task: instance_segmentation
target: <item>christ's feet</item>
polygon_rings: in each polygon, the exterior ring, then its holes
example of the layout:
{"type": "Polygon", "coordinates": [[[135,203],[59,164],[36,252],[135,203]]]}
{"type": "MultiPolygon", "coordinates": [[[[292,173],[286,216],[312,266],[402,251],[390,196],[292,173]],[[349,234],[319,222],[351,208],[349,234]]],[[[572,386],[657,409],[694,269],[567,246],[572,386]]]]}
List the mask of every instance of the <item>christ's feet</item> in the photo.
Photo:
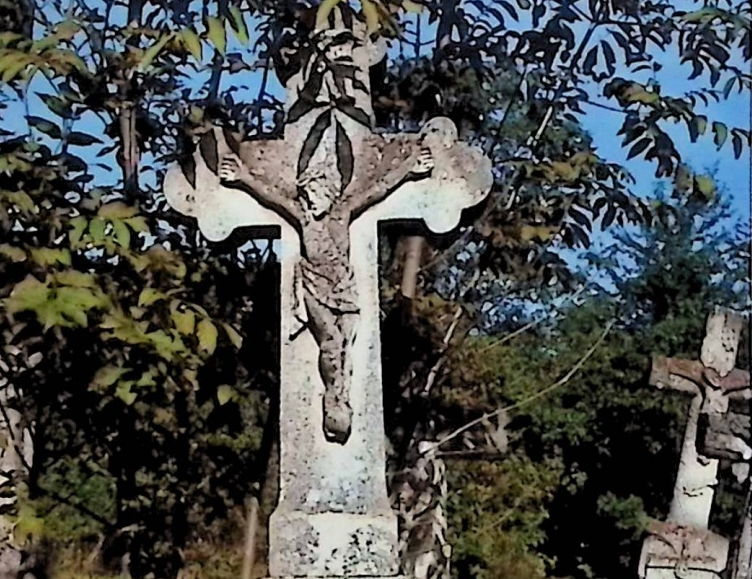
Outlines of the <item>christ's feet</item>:
{"type": "Polygon", "coordinates": [[[324,422],[323,426],[326,439],[331,442],[335,442],[341,444],[345,444],[351,432],[353,412],[348,400],[330,391],[326,391],[323,398],[323,406],[324,422]]]}

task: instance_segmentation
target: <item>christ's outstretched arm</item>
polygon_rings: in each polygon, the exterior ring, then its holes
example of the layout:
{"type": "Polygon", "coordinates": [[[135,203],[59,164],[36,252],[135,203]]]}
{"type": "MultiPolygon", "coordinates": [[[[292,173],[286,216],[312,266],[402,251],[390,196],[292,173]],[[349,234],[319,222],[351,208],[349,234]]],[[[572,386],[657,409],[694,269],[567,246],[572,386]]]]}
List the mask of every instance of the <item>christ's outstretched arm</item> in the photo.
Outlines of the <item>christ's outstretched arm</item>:
{"type": "Polygon", "coordinates": [[[252,196],[261,204],[285,217],[297,230],[301,227],[304,220],[303,213],[295,200],[289,196],[288,187],[279,184],[285,179],[280,175],[276,182],[266,174],[256,171],[249,167],[236,154],[227,154],[221,160],[219,170],[220,180],[229,184],[238,182],[244,186],[244,190],[252,196]]]}
{"type": "Polygon", "coordinates": [[[393,165],[384,163],[378,168],[380,176],[373,182],[369,183],[366,187],[353,190],[348,196],[347,202],[350,215],[352,220],[372,206],[385,199],[401,185],[410,178],[419,178],[427,176],[433,168],[433,161],[429,151],[418,147],[416,143],[409,143],[411,152],[407,158],[393,165]]]}

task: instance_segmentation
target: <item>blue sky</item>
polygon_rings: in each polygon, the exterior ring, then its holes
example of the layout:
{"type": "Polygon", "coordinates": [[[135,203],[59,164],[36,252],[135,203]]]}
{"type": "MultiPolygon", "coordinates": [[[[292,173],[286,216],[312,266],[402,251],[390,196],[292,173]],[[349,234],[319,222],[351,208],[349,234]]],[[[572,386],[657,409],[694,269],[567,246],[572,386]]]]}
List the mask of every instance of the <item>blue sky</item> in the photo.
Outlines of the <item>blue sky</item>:
{"type": "MultiPolygon", "coordinates": [[[[741,159],[734,159],[730,144],[717,151],[710,130],[695,143],[691,143],[684,125],[666,128],[675,141],[684,161],[697,171],[716,170],[720,187],[731,200],[735,213],[744,221],[750,221],[750,194],[751,186],[749,149],[745,148],[741,159]]],[[[627,150],[621,147],[621,138],[616,135],[622,120],[620,113],[586,105],[580,119],[584,127],[593,137],[597,152],[608,161],[624,164],[637,180],[633,191],[640,195],[650,195],[656,182],[654,164],[638,159],[626,160],[627,150]]],[[[710,121],[721,121],[732,127],[750,128],[751,118],[750,95],[733,92],[729,100],[698,107],[697,112],[706,115],[710,121]]],[[[663,94],[679,96],[708,82],[706,76],[692,81],[686,80],[692,70],[687,66],[680,67],[673,53],[655,55],[664,68],[651,79],[661,84],[663,94]]],[[[223,88],[236,90],[236,98],[255,95],[260,78],[259,73],[247,73],[244,78],[225,75],[223,88]]],[[[17,105],[7,111],[3,126],[15,130],[25,130],[23,106],[17,105]]],[[[97,119],[90,117],[79,120],[73,129],[101,136],[103,127],[97,119]]],[[[644,82],[648,81],[653,73],[644,72],[636,75],[617,68],[616,74],[644,82]]],[[[30,114],[49,116],[39,100],[32,97],[30,101],[30,114]]],[[[51,93],[50,85],[38,75],[31,92],[51,93]]],[[[195,85],[198,90],[208,77],[208,69],[195,74],[195,85]]],[[[102,0],[70,0],[74,2],[85,2],[91,8],[102,7],[102,0]]],[[[599,93],[601,89],[594,85],[591,98],[596,101],[607,102],[599,93]]],[[[110,177],[103,171],[96,176],[104,182],[115,180],[117,171],[110,177]]],[[[278,96],[282,96],[282,90],[278,83],[272,82],[269,89],[278,96]]],[[[425,22],[422,28],[427,40],[434,32],[425,22]]],[[[690,1],[680,0],[675,4],[684,4],[691,9],[695,4],[690,1]]],[[[240,49],[230,35],[230,50],[240,49]]],[[[523,28],[531,24],[523,20],[513,26],[523,28]]],[[[744,65],[737,54],[735,64],[744,65]]],[[[592,42],[599,42],[597,35],[592,42]]]]}

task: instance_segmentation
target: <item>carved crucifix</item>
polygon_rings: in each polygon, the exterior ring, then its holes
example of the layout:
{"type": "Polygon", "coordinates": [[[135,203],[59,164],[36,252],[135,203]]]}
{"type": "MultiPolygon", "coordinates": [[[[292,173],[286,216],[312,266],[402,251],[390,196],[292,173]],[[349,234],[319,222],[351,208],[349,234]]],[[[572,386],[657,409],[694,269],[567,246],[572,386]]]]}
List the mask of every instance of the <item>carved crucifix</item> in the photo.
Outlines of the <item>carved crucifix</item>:
{"type": "Polygon", "coordinates": [[[715,459],[723,459],[731,461],[733,469],[740,481],[747,483],[747,499],[740,518],[739,530],[735,542],[735,557],[733,561],[730,575],[731,579],[752,579],[752,476],[750,476],[750,462],[752,462],[752,394],[749,371],[735,369],[717,385],[738,400],[736,410],[725,413],[709,412],[702,413],[699,420],[697,448],[702,455],[715,459]]]}
{"type": "MultiPolygon", "coordinates": [[[[718,473],[718,457],[713,458],[702,453],[701,422],[714,421],[727,417],[730,401],[749,398],[749,376],[747,372],[735,368],[736,359],[744,318],[736,312],[722,308],[715,308],[714,312],[709,316],[699,361],[655,357],[649,383],[660,388],[668,388],[694,395],[691,403],[668,522],[654,524],[643,546],[640,567],[640,578],[660,577],[668,569],[675,568],[704,577],[717,577],[727,568],[729,540],[711,532],[708,528],[718,473]]],[[[734,446],[739,451],[746,454],[748,450],[734,446]]]]}
{"type": "Polygon", "coordinates": [[[389,507],[384,474],[385,454],[380,359],[377,240],[378,224],[386,220],[421,220],[436,234],[456,228],[463,210],[480,202],[489,193],[493,180],[491,163],[479,150],[459,142],[454,124],[446,118],[431,119],[419,133],[384,134],[374,131],[368,70],[384,53],[366,36],[366,27],[344,8],[329,29],[313,31],[309,42],[295,49],[302,67],[286,81],[288,93],[284,138],[236,142],[226,131],[212,130],[187,166],[169,171],[164,186],[169,203],[180,212],[197,218],[202,232],[212,240],[224,239],[237,227],[274,225],[280,228],[281,288],[280,502],[270,521],[270,569],[272,576],[392,576],[398,572],[396,517],[389,507]]]}

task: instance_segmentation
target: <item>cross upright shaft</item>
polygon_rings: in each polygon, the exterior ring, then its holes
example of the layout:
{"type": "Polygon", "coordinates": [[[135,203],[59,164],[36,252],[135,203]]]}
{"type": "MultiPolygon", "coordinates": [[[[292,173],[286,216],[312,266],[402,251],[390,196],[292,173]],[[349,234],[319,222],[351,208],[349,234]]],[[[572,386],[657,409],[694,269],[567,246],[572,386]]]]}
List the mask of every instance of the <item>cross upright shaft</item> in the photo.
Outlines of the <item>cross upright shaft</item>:
{"type": "Polygon", "coordinates": [[[718,461],[700,456],[697,449],[698,423],[702,412],[726,413],[730,399],[745,396],[741,378],[742,372],[734,368],[744,318],[731,310],[717,308],[708,318],[705,338],[703,342],[700,361],[659,358],[654,359],[650,380],[651,385],[693,394],[693,399],[690,407],[671,508],[668,520],[672,522],[707,529],[717,479],[718,461]]]}

